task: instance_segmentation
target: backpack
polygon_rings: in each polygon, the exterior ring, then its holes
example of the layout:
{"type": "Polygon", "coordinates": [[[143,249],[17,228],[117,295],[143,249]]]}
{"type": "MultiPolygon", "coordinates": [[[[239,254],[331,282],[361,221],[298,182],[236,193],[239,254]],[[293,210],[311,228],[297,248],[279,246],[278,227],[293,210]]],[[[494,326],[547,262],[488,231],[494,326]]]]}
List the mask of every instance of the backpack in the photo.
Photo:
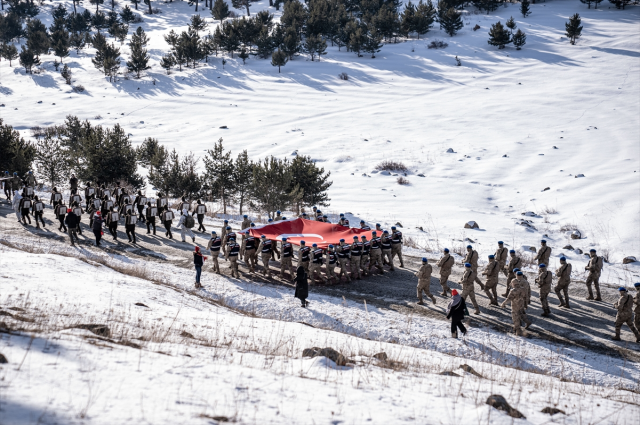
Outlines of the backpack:
{"type": "Polygon", "coordinates": [[[603,268],[604,264],[604,260],[602,256],[598,256],[597,259],[596,264],[596,268],[598,272],[601,272],[603,268]]]}
{"type": "Polygon", "coordinates": [[[195,225],[195,221],[193,217],[189,215],[188,215],[186,216],[185,217],[185,226],[188,228],[193,228],[195,225]]]}

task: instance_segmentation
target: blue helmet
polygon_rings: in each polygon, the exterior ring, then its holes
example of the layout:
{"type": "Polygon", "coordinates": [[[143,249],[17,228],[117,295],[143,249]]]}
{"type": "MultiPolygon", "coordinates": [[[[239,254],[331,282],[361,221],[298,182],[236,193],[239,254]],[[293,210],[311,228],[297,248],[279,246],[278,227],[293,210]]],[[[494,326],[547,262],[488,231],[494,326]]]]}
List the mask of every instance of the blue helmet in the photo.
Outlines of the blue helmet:
{"type": "Polygon", "coordinates": [[[492,254],[487,257],[490,259],[495,259],[495,256],[492,254]]]}
{"type": "Polygon", "coordinates": [[[537,267],[542,268],[546,268],[546,265],[543,263],[542,263],[537,267]]]}
{"type": "Polygon", "coordinates": [[[444,250],[445,253],[448,253],[449,251],[448,247],[447,249],[446,247],[444,250]]]}
{"type": "Polygon", "coordinates": [[[471,268],[471,264],[469,263],[465,263],[465,268],[471,268]]]}

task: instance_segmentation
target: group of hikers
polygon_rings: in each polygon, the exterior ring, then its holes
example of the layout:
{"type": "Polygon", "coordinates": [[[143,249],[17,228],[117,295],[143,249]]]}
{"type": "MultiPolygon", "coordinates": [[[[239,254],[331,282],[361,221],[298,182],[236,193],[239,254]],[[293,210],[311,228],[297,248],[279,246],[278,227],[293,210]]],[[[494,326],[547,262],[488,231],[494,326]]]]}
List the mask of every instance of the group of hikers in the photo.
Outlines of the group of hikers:
{"type": "MultiPolygon", "coordinates": [[[[243,261],[251,273],[255,273],[260,257],[263,276],[272,277],[271,261],[279,260],[280,276],[296,282],[303,306],[307,305],[308,283],[334,284],[359,280],[377,270],[379,274],[395,270],[394,261],[397,256],[400,268],[405,268],[402,254],[403,234],[393,225],[388,232],[377,223],[373,230],[361,219],[359,229],[371,231],[371,239],[364,235],[354,236],[352,242],[342,239],[324,249],[314,243],[309,246],[303,239],[296,253],[293,245],[285,236],[276,241],[249,231],[257,226],[244,214],[240,231],[234,231],[226,219],[219,232],[213,231],[207,245],[214,273],[220,274],[219,256],[230,262],[231,277],[240,278],[238,261],[243,261]],[[293,257],[298,260],[294,275],[293,257]]],[[[108,189],[104,183],[94,186],[89,182],[83,189],[84,199],[79,193],[78,180],[73,174],[69,182],[70,192],[67,206],[61,192],[54,186],[49,202],[59,223],[58,229],[67,233],[73,246],[82,232],[80,225],[82,215],[87,213],[97,246],[101,246],[101,239],[106,229],[117,242],[118,223],[123,219],[127,237],[131,243],[136,243],[136,227],[139,221],[146,225],[147,234],[156,234],[156,218],[164,225],[166,237],[173,239],[172,226],[175,215],[169,206],[169,198],[160,193],[154,198],[147,197],[140,191],[133,195],[119,182],[108,189]]],[[[494,254],[488,255],[488,262],[479,275],[478,268],[479,253],[469,244],[461,264],[465,270],[458,283],[463,287],[461,293],[447,285],[456,260],[446,247],[436,264],[440,272],[439,280],[443,297],[453,296],[446,313],[452,320],[452,337],[457,337],[457,329],[466,334],[462,319],[467,312],[466,300],[470,299],[476,314],[481,314],[475,295],[475,284],[486,293],[491,305],[503,307],[510,302],[514,333],[522,335],[522,322],[527,330],[533,324],[526,312],[531,302],[531,285],[523,270],[523,260],[514,249],[508,250],[500,240],[494,254]],[[505,298],[499,305],[497,289],[500,273],[506,277],[506,292],[500,295],[505,298]]],[[[551,316],[548,297],[552,289],[557,295],[561,308],[571,309],[568,288],[571,282],[572,266],[563,255],[560,259],[560,267],[553,273],[548,266],[552,250],[543,239],[534,260],[538,263],[538,275],[535,279],[544,316],[551,316]]],[[[31,171],[22,179],[5,171],[4,186],[9,201],[13,192],[12,204],[19,222],[30,225],[32,214],[37,227],[44,226],[43,214],[46,206],[35,194],[34,188],[37,183],[31,171]]],[[[619,288],[620,298],[615,305],[617,311],[614,340],[620,340],[621,327],[625,322],[640,341],[640,283],[635,283],[637,294],[633,298],[623,286],[619,288]]],[[[179,214],[178,225],[183,243],[188,235],[195,244],[194,227],[197,219],[198,231],[205,232],[204,219],[207,207],[199,198],[194,205],[183,197],[176,206],[179,214]]],[[[585,268],[588,273],[586,284],[588,291],[587,300],[602,301],[599,282],[604,260],[592,248],[589,262],[585,268]]],[[[416,275],[418,279],[417,292],[418,304],[424,305],[424,294],[436,305],[436,299],[430,291],[433,267],[425,257],[416,275]]],[[[196,288],[202,288],[200,277],[206,258],[197,245],[193,254],[196,271],[196,288]]],[[[299,218],[329,223],[328,216],[314,206],[309,215],[302,209],[299,218]]],[[[341,213],[337,225],[350,228],[349,219],[341,213]]],[[[278,210],[270,223],[288,219],[278,210]]]]}

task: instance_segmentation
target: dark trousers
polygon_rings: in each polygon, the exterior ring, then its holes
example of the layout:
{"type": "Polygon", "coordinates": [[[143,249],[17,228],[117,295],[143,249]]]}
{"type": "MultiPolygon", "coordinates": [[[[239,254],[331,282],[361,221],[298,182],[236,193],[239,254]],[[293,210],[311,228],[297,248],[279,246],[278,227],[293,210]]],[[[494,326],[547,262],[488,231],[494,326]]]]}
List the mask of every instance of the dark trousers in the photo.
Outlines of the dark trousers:
{"type": "Polygon", "coordinates": [[[130,242],[136,243],[135,230],[135,228],[136,226],[132,224],[126,224],[125,226],[125,230],[130,242]]]}
{"type": "Polygon", "coordinates": [[[81,221],[79,216],[78,221],[77,230],[78,234],[82,235],[81,225],[81,221]]]}
{"type": "Polygon", "coordinates": [[[4,189],[4,194],[6,195],[8,200],[11,200],[11,190],[7,188],[4,189]]]}
{"type": "Polygon", "coordinates": [[[198,231],[206,232],[206,230],[203,224],[204,214],[197,214],[197,219],[199,224],[198,231]]]}
{"type": "Polygon", "coordinates": [[[467,332],[466,328],[465,327],[462,322],[462,320],[452,319],[451,328],[451,330],[452,334],[456,332],[459,327],[460,330],[463,334],[467,332]]]}
{"type": "Polygon", "coordinates": [[[150,228],[153,227],[153,233],[155,236],[156,232],[156,218],[154,217],[150,217],[152,218],[148,218],[146,222],[147,229],[147,233],[150,233],[150,228]]]}
{"type": "Polygon", "coordinates": [[[167,236],[170,238],[172,238],[171,226],[172,222],[173,221],[165,221],[164,224],[164,226],[166,230],[165,236],[167,236]]]}
{"type": "Polygon", "coordinates": [[[45,227],[45,223],[43,219],[43,212],[35,212],[34,215],[34,219],[37,226],[38,224],[38,219],[41,222],[43,227],[45,227]]]}
{"type": "Polygon", "coordinates": [[[144,206],[137,205],[138,213],[138,217],[140,221],[144,221],[145,218],[144,217],[143,212],[144,206]]]}
{"type": "Polygon", "coordinates": [[[70,194],[72,195],[76,195],[78,191],[77,188],[71,188],[70,190],[70,194]]]}
{"type": "Polygon", "coordinates": [[[196,274],[196,283],[200,283],[201,274],[202,270],[202,266],[196,265],[195,264],[196,274]]]}
{"type": "Polygon", "coordinates": [[[117,228],[118,224],[117,222],[113,222],[108,225],[108,226],[110,234],[113,236],[114,240],[117,239],[117,228]]]}
{"type": "Polygon", "coordinates": [[[30,212],[29,208],[22,208],[21,210],[22,220],[24,223],[27,219],[30,225],[31,224],[30,213],[30,212]]]}
{"type": "Polygon", "coordinates": [[[67,228],[64,222],[65,218],[65,216],[63,215],[58,215],[58,217],[57,217],[60,223],[59,230],[64,230],[65,234],[67,232],[67,228]]]}
{"type": "Polygon", "coordinates": [[[93,232],[95,236],[96,240],[96,246],[100,246],[100,242],[102,237],[101,230],[94,230],[93,232]]]}

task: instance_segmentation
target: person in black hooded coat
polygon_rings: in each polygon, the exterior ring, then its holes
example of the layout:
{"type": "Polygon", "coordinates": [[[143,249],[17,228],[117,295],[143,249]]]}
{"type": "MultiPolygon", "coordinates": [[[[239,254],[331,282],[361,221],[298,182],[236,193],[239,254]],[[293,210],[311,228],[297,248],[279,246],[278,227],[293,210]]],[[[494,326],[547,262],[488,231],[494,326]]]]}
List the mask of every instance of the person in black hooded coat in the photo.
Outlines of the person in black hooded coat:
{"type": "Polygon", "coordinates": [[[453,289],[452,292],[452,300],[449,305],[447,309],[447,318],[452,320],[451,326],[452,338],[457,338],[457,333],[458,327],[464,336],[468,332],[462,322],[466,313],[467,317],[469,314],[464,298],[463,298],[458,294],[457,290],[453,289]]]}
{"type": "Polygon", "coordinates": [[[300,299],[302,304],[302,307],[306,307],[307,303],[306,299],[308,296],[308,284],[307,275],[303,267],[299,266],[296,271],[296,276],[295,280],[296,284],[296,288],[294,297],[300,299]]]}

